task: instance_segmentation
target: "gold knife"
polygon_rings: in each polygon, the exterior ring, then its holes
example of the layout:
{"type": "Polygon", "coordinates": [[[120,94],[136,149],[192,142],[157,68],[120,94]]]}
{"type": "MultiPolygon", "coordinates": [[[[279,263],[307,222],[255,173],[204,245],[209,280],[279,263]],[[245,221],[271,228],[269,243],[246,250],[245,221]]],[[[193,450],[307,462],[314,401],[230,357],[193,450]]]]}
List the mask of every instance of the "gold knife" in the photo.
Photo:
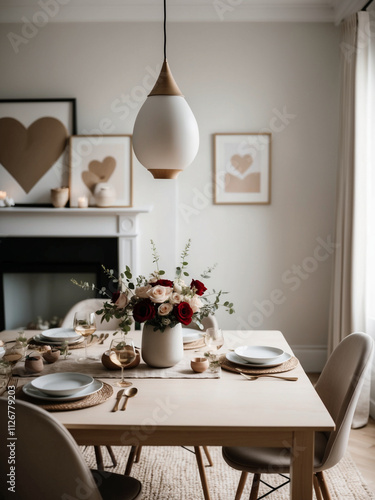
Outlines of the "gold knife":
{"type": "Polygon", "coordinates": [[[122,389],[118,391],[116,397],[116,402],[114,408],[113,406],[112,412],[116,412],[118,409],[120,401],[123,395],[125,389],[122,389]]]}

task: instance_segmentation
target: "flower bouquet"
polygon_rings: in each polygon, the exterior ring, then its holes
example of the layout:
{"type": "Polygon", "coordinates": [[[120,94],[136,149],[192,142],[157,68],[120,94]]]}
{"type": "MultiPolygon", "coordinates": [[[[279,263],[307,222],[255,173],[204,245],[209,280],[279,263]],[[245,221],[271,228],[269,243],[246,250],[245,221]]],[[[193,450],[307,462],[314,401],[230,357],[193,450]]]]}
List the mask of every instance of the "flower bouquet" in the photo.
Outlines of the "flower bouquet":
{"type": "MultiPolygon", "coordinates": [[[[115,318],[119,319],[119,329],[126,334],[131,329],[134,322],[145,323],[153,326],[154,331],[163,331],[167,328],[172,328],[178,324],[187,325],[194,323],[201,329],[203,329],[201,322],[203,318],[213,314],[222,305],[230,315],[234,313],[233,303],[227,301],[221,303],[221,296],[227,293],[222,291],[207,293],[207,289],[203,282],[197,279],[190,279],[187,270],[188,263],[186,260],[189,252],[191,241],[187,243],[181,255],[181,263],[176,269],[174,279],[170,280],[165,278],[165,271],[159,268],[159,257],[154,243],[151,239],[153,259],[156,269],[149,278],[141,275],[134,279],[130,268],[127,266],[125,271],[116,277],[113,270],[106,269],[103,265],[104,271],[117,290],[110,295],[105,288],[98,290],[99,294],[110,298],[104,304],[103,309],[97,311],[97,315],[102,315],[102,322],[115,318]]],[[[95,285],[90,285],[86,282],[78,282],[72,278],[73,283],[84,289],[96,289],[95,285]]],[[[209,278],[215,266],[205,270],[199,277],[205,280],[209,278]]]]}

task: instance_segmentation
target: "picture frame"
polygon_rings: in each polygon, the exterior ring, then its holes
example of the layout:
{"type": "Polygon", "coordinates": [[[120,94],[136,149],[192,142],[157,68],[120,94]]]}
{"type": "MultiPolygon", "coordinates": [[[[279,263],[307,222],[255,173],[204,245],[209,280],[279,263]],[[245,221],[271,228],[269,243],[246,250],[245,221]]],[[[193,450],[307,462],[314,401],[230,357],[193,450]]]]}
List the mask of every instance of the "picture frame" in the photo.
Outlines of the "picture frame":
{"type": "Polygon", "coordinates": [[[271,133],[215,133],[214,138],[214,175],[213,192],[214,204],[271,204],[271,133]]]}
{"type": "Polygon", "coordinates": [[[75,135],[70,138],[70,207],[84,207],[86,203],[90,206],[109,207],[133,207],[133,171],[132,148],[132,136],[127,134],[119,135],[75,135]]]}
{"type": "Polygon", "coordinates": [[[0,189],[13,199],[17,206],[51,206],[51,189],[67,186],[69,181],[69,169],[67,145],[69,137],[77,132],[76,113],[76,98],[41,98],[39,99],[0,99],[0,189]]]}

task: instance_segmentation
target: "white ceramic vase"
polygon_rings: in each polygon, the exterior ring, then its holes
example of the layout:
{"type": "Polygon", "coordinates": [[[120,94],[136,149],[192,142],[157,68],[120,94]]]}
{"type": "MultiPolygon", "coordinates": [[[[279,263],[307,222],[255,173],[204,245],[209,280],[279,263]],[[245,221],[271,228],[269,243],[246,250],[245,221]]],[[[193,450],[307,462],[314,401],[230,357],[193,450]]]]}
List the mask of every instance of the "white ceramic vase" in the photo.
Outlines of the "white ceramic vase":
{"type": "Polygon", "coordinates": [[[142,337],[142,346],[141,355],[146,364],[152,367],[159,368],[164,368],[171,367],[178,363],[183,357],[183,340],[181,323],[178,323],[174,328],[167,327],[163,332],[159,330],[154,331],[154,326],[150,325],[146,322],[143,328],[142,337]]]}

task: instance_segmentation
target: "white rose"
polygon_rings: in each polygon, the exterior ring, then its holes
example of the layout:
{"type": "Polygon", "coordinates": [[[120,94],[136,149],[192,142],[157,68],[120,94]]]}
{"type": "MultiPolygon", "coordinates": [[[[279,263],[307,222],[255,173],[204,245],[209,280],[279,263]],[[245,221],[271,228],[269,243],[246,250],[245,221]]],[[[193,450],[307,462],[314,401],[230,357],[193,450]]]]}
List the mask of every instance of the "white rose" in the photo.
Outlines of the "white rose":
{"type": "Polygon", "coordinates": [[[183,279],[179,279],[174,281],[174,291],[181,294],[183,287],[186,287],[186,285],[183,279]]]}
{"type": "Polygon", "coordinates": [[[172,292],[172,288],[159,285],[157,285],[148,290],[147,295],[153,303],[162,303],[168,300],[172,292]]]}
{"type": "Polygon", "coordinates": [[[202,306],[203,304],[201,300],[198,296],[194,296],[192,297],[185,297],[186,302],[189,304],[193,312],[194,313],[198,312],[202,306]]]}
{"type": "Polygon", "coordinates": [[[178,304],[183,301],[183,297],[180,293],[174,292],[173,292],[169,300],[173,304],[178,304]]]}
{"type": "Polygon", "coordinates": [[[158,314],[161,316],[166,316],[172,311],[173,307],[174,306],[170,303],[162,303],[158,308],[158,314]]]}
{"type": "Polygon", "coordinates": [[[140,298],[148,298],[147,292],[152,288],[151,285],[147,285],[145,286],[139,287],[135,289],[135,295],[140,298]]]}
{"type": "Polygon", "coordinates": [[[125,292],[121,292],[117,300],[116,300],[115,304],[119,309],[123,309],[124,308],[128,305],[129,301],[129,300],[126,293],[125,292]]]}

